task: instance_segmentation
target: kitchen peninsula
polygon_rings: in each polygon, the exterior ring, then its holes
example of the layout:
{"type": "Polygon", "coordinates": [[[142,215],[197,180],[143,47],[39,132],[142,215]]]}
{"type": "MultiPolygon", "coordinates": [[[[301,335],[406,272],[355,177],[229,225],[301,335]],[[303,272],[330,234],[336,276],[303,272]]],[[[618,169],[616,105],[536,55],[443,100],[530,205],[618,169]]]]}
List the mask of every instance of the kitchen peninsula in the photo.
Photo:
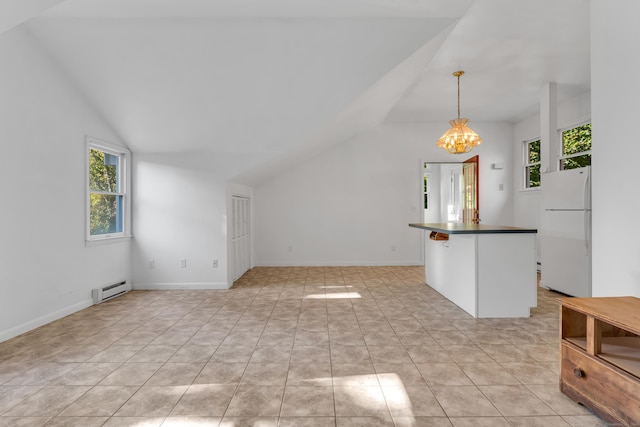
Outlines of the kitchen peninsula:
{"type": "Polygon", "coordinates": [[[408,226],[424,230],[424,252],[425,280],[427,284],[474,317],[478,318],[529,317],[531,307],[537,306],[536,229],[514,227],[456,223],[421,223],[408,226]]]}

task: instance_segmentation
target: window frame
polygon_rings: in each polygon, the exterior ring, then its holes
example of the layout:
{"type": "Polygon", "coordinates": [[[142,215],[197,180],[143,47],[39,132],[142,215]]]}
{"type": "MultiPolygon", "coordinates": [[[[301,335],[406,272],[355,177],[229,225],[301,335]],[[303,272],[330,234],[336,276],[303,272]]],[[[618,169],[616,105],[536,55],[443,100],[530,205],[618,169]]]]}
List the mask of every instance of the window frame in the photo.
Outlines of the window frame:
{"type": "MultiPolygon", "coordinates": [[[[88,246],[93,243],[106,242],[131,238],[131,170],[130,161],[131,153],[127,148],[97,139],[93,137],[87,136],[85,143],[85,242],[88,246]],[[119,187],[117,193],[108,193],[122,196],[122,231],[113,233],[106,234],[92,235],[90,228],[91,206],[90,171],[90,153],[92,149],[97,150],[112,155],[118,156],[120,163],[118,173],[118,177],[119,187]]],[[[100,194],[106,194],[101,192],[96,192],[100,194]]]]}
{"type": "MultiPolygon", "coordinates": [[[[569,159],[586,155],[592,156],[592,148],[588,150],[572,154],[564,155],[564,133],[573,129],[593,123],[589,120],[585,120],[569,126],[562,128],[558,130],[559,147],[559,151],[557,159],[557,163],[558,171],[567,170],[571,169],[564,169],[564,161],[569,159]]],[[[591,147],[592,145],[592,138],[591,140],[591,147]]]]}
{"type": "Polygon", "coordinates": [[[542,185],[535,186],[533,187],[529,186],[530,182],[530,173],[527,172],[531,167],[535,166],[539,166],[542,173],[542,163],[541,159],[542,149],[542,142],[540,137],[530,139],[522,142],[522,191],[539,191],[541,186],[542,185]],[[529,162],[529,145],[536,142],[540,142],[540,160],[536,162],[529,162]]]}

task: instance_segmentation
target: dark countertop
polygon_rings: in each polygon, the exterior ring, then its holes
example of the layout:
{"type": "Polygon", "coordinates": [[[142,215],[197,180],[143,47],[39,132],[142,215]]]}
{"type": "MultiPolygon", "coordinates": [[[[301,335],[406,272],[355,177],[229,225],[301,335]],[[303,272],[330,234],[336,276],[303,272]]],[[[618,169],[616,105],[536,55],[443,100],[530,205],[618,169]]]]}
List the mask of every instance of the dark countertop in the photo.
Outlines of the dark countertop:
{"type": "Polygon", "coordinates": [[[412,223],[408,225],[411,227],[427,230],[435,231],[448,234],[484,234],[507,233],[537,233],[537,229],[533,229],[507,226],[499,226],[479,224],[449,223],[412,223]]]}

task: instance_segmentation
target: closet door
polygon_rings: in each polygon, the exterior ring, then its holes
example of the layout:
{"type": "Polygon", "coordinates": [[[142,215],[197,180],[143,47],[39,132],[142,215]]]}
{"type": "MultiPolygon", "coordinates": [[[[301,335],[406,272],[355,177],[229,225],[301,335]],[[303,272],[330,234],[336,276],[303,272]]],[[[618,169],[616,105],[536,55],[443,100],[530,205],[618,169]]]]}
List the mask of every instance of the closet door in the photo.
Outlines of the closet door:
{"type": "Polygon", "coordinates": [[[250,252],[250,199],[245,197],[232,196],[232,240],[235,259],[235,276],[234,280],[240,278],[251,266],[250,252]]]}

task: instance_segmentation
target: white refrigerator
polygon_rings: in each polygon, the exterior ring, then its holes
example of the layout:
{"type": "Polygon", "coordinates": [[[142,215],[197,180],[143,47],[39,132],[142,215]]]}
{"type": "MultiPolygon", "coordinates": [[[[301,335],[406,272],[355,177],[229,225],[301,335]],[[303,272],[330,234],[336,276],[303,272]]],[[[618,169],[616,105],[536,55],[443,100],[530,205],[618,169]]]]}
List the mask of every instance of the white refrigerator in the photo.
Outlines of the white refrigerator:
{"type": "Polygon", "coordinates": [[[542,216],[541,227],[541,286],[575,297],[591,297],[591,195],[590,166],[577,169],[542,174],[541,179],[542,216]]]}

